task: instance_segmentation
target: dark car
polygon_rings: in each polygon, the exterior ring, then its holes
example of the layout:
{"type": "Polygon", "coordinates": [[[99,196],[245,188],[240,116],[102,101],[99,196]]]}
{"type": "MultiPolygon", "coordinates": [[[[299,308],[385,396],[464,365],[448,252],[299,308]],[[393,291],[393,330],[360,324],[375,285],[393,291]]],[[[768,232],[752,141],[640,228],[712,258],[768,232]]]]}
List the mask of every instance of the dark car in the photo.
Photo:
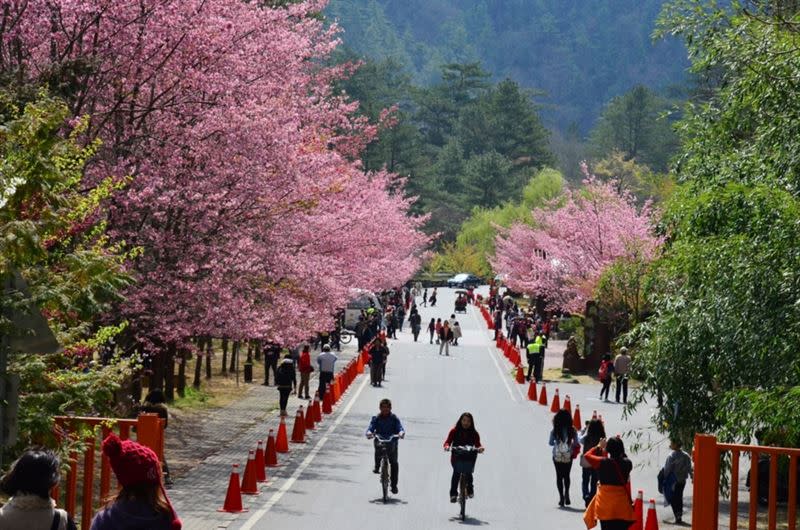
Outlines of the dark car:
{"type": "Polygon", "coordinates": [[[483,282],[480,278],[474,275],[465,273],[461,273],[454,276],[448,279],[447,282],[448,287],[456,287],[463,288],[476,287],[482,284],[483,282]]]}

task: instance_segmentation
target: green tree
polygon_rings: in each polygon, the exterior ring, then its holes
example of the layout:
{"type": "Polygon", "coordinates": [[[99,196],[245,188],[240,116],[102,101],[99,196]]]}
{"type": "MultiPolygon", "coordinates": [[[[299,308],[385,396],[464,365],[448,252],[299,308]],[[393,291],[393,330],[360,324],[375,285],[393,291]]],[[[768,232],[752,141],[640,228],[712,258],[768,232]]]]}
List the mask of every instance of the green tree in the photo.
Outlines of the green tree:
{"type": "Polygon", "coordinates": [[[484,154],[473,156],[466,162],[464,194],[471,197],[474,204],[481,207],[492,207],[498,205],[506,198],[512,196],[515,190],[521,189],[520,183],[512,176],[512,164],[504,157],[493,150],[484,154]]]}
{"type": "Polygon", "coordinates": [[[623,152],[627,160],[633,159],[658,171],[665,171],[678,146],[678,142],[670,121],[662,116],[669,108],[670,104],[646,87],[639,85],[623,95],[612,99],[606,106],[590,136],[590,140],[595,153],[601,157],[616,151],[623,152]]]}
{"type": "MultiPolygon", "coordinates": [[[[124,329],[124,324],[103,327],[100,318],[131,280],[124,271],[124,263],[129,254],[122,246],[108,246],[102,215],[102,203],[125,182],[109,178],[94,182],[83,175],[84,164],[95,152],[97,144],[82,147],[78,141],[87,121],[79,121],[68,137],[64,137],[69,111],[63,102],[41,95],[20,109],[12,97],[0,93],[0,119],[3,133],[0,142],[0,277],[14,268],[27,280],[34,304],[41,308],[64,351],[53,355],[11,355],[10,371],[20,376],[19,447],[44,442],[52,433],[51,416],[69,410],[82,415],[113,414],[116,401],[112,395],[130,374],[131,364],[126,361],[104,368],[92,368],[93,358],[105,341],[124,329]]],[[[17,334],[11,322],[0,318],[0,334],[17,334]]],[[[18,297],[0,297],[1,309],[8,309],[18,297]]]]}
{"type": "Polygon", "coordinates": [[[774,441],[792,442],[783,423],[793,403],[782,396],[796,396],[800,365],[797,349],[800,339],[800,183],[800,98],[795,80],[800,76],[796,27],[779,23],[771,3],[755,1],[748,12],[737,3],[723,9],[692,1],[671,2],[662,22],[662,31],[685,35],[698,75],[713,70],[721,80],[705,102],[688,104],[678,128],[683,146],[675,172],[680,186],[665,206],[662,224],[668,243],[663,257],[654,265],[652,299],[654,315],[630,334],[640,347],[637,363],[645,378],[644,392],[661,392],[666,402],[658,411],[659,427],[687,437],[697,432],[720,432],[732,440],[749,441],[757,429],[774,441]],[[759,400],[745,399],[759,393],[759,400]]]}

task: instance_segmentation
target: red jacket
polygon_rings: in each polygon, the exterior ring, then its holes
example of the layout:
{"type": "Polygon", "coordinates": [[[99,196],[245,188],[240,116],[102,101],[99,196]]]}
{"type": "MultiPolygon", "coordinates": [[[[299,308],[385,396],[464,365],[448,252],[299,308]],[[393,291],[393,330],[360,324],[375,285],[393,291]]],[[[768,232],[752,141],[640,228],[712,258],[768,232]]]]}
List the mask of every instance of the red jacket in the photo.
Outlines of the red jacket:
{"type": "Polygon", "coordinates": [[[299,371],[302,373],[309,373],[313,372],[313,368],[311,362],[310,353],[303,351],[300,355],[298,366],[299,371]]]}
{"type": "MultiPolygon", "coordinates": [[[[478,448],[482,447],[479,434],[474,428],[467,431],[464,430],[460,431],[459,436],[456,435],[456,429],[454,426],[449,432],[447,437],[444,443],[444,447],[470,445],[478,448]]],[[[469,460],[474,461],[477,457],[476,452],[462,455],[451,454],[451,462],[457,460],[469,460]]]]}

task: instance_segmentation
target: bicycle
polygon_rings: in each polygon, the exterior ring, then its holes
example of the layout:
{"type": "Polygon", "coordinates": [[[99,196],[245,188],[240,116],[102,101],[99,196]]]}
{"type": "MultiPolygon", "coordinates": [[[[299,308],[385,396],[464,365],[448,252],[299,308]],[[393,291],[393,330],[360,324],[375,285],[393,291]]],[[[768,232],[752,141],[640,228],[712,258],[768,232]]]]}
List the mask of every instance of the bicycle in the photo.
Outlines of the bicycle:
{"type": "Polygon", "coordinates": [[[391,436],[387,439],[383,439],[376,435],[375,438],[381,451],[380,476],[380,480],[382,488],[382,499],[384,504],[388,502],[389,484],[389,455],[388,446],[396,439],[400,439],[399,435],[396,434],[391,436]]]}
{"type": "MultiPolygon", "coordinates": [[[[460,474],[459,481],[459,492],[460,514],[460,518],[463,522],[466,518],[466,502],[468,497],[467,490],[467,474],[473,472],[475,463],[468,461],[464,461],[454,460],[454,470],[460,474]]],[[[466,454],[480,451],[476,446],[452,446],[447,449],[457,454],[466,454]]]]}
{"type": "Polygon", "coordinates": [[[355,333],[351,331],[346,329],[343,329],[339,331],[340,335],[339,339],[342,344],[349,344],[352,340],[352,339],[355,334],[355,333]]]}

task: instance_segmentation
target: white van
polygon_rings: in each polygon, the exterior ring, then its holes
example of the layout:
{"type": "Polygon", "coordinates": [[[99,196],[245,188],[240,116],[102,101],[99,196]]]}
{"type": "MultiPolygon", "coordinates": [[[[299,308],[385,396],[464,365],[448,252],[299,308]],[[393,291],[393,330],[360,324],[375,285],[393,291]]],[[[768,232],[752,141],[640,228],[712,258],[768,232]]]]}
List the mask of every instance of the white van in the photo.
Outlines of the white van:
{"type": "Polygon", "coordinates": [[[344,322],[344,328],[354,330],[362,310],[369,308],[372,304],[378,312],[382,312],[382,307],[380,301],[374,293],[364,290],[354,289],[352,293],[353,298],[348,303],[345,309],[344,322]]]}

